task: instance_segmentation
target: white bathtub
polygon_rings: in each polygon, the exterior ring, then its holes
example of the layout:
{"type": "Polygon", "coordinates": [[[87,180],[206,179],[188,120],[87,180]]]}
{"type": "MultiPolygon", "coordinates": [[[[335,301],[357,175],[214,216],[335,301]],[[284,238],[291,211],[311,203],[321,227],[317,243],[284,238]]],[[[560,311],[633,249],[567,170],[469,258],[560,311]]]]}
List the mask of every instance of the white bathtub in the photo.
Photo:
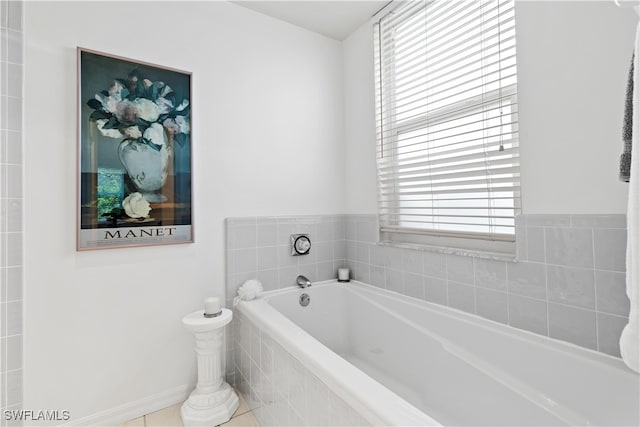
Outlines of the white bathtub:
{"type": "Polygon", "coordinates": [[[240,313],[281,346],[366,420],[373,425],[537,425],[595,425],[638,426],[640,422],[640,377],[626,368],[619,359],[572,345],[516,329],[449,308],[405,297],[357,282],[342,284],[332,281],[313,285],[306,289],[293,288],[267,293],[264,298],[239,304],[240,313]],[[304,293],[310,295],[310,303],[306,308],[299,305],[299,296],[304,293]]]}

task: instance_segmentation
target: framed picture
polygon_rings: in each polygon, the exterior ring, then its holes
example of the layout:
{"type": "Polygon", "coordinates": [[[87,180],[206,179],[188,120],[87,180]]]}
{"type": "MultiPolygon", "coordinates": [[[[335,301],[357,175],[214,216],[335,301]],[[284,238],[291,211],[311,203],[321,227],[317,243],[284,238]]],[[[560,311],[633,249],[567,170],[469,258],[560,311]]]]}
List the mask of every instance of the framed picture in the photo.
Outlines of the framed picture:
{"type": "Polygon", "coordinates": [[[78,219],[77,250],[84,250],[193,242],[192,205],[191,73],[77,47],[78,64],[79,166],[78,189],[78,219]]]}

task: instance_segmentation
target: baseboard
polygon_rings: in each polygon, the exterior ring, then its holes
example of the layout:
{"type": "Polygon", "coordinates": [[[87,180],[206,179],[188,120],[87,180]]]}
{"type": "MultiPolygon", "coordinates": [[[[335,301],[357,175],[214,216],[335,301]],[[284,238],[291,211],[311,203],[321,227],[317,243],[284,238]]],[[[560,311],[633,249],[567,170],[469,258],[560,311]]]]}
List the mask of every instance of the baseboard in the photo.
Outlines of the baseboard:
{"type": "Polygon", "coordinates": [[[186,400],[190,391],[196,386],[192,384],[185,384],[170,390],[165,391],[103,411],[78,419],[71,420],[63,426],[118,426],[128,421],[176,404],[186,400]]]}

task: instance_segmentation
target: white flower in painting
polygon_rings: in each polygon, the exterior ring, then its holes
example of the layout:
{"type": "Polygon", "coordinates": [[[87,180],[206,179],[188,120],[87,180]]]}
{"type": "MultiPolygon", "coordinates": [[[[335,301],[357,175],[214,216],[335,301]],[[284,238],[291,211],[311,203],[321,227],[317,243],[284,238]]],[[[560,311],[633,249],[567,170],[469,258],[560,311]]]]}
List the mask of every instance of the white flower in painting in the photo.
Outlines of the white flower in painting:
{"type": "Polygon", "coordinates": [[[118,104],[122,101],[121,92],[124,87],[121,83],[117,81],[113,81],[112,85],[108,89],[108,95],[101,93],[96,93],[95,98],[97,100],[100,102],[105,110],[115,114],[118,104]]]}
{"type": "Polygon", "coordinates": [[[158,82],[162,85],[159,94],[160,97],[165,97],[165,96],[173,91],[170,86],[166,85],[162,82],[158,82]]]}
{"type": "Polygon", "coordinates": [[[155,81],[142,77],[136,72],[132,72],[126,81],[122,79],[113,80],[106,90],[95,93],[94,98],[87,101],[87,105],[95,111],[89,116],[89,120],[95,121],[97,128],[103,136],[119,139],[124,136],[124,140],[139,140],[150,145],[154,148],[165,146],[169,149],[176,138],[178,143],[183,144],[185,140],[185,135],[190,134],[190,126],[189,111],[190,101],[187,99],[181,100],[178,105],[176,99],[178,97],[170,86],[161,81],[155,81]]]}
{"type": "Polygon", "coordinates": [[[125,137],[132,139],[137,139],[143,136],[143,135],[138,126],[130,126],[132,127],[125,128],[123,132],[125,137]]]}
{"type": "Polygon", "coordinates": [[[122,100],[121,99],[121,92],[124,87],[121,83],[115,80],[114,80],[111,86],[109,87],[108,92],[110,97],[112,97],[118,101],[122,100]]]}
{"type": "Polygon", "coordinates": [[[182,111],[187,107],[189,106],[189,100],[185,99],[186,100],[183,100],[181,104],[176,108],[176,111],[182,111]]]}
{"type": "Polygon", "coordinates": [[[160,109],[153,101],[143,98],[138,98],[133,101],[124,100],[119,103],[115,111],[116,118],[122,123],[135,123],[137,118],[140,118],[149,122],[153,122],[157,120],[160,114],[160,109]]]}
{"type": "Polygon", "coordinates": [[[173,103],[169,100],[165,98],[161,97],[157,98],[156,103],[160,111],[160,114],[165,114],[171,112],[173,109],[173,103]]]}
{"type": "Polygon", "coordinates": [[[164,132],[164,128],[161,124],[157,123],[153,123],[150,127],[146,129],[143,135],[144,138],[159,146],[161,146],[165,144],[166,137],[164,132]]]}
{"type": "Polygon", "coordinates": [[[109,96],[105,96],[100,93],[95,94],[95,99],[99,101],[102,105],[105,110],[109,112],[114,113],[116,110],[117,106],[120,101],[120,99],[116,99],[115,97],[109,96]]]}
{"type": "Polygon", "coordinates": [[[109,121],[106,119],[99,119],[101,120],[96,120],[96,123],[97,127],[101,134],[107,137],[114,138],[120,138],[122,137],[122,133],[117,129],[104,129],[104,125],[109,121]]]}
{"type": "Polygon", "coordinates": [[[179,128],[179,133],[189,134],[190,130],[190,125],[188,120],[183,116],[176,116],[175,121],[179,128]]]}
{"type": "Polygon", "coordinates": [[[138,192],[135,192],[130,194],[123,200],[122,205],[127,215],[132,218],[144,218],[148,217],[151,209],[149,202],[146,200],[142,194],[138,192]]]}
{"type": "Polygon", "coordinates": [[[168,118],[162,123],[168,134],[172,136],[178,133],[190,134],[190,125],[189,120],[182,116],[178,116],[174,119],[172,118],[168,118]]]}
{"type": "Polygon", "coordinates": [[[148,99],[143,98],[139,98],[134,101],[137,109],[137,116],[149,122],[155,122],[158,118],[160,114],[160,110],[158,106],[152,101],[148,99]]]}

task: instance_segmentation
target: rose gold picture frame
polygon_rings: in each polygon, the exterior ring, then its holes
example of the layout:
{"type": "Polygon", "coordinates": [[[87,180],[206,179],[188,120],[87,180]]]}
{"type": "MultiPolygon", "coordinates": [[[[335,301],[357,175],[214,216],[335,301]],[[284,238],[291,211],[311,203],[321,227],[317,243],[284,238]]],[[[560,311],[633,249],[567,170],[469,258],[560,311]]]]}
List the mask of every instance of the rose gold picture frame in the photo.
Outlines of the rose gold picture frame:
{"type": "Polygon", "coordinates": [[[77,52],[78,73],[78,178],[77,251],[185,243],[193,243],[192,151],[191,73],[184,71],[78,47],[77,52]]]}

